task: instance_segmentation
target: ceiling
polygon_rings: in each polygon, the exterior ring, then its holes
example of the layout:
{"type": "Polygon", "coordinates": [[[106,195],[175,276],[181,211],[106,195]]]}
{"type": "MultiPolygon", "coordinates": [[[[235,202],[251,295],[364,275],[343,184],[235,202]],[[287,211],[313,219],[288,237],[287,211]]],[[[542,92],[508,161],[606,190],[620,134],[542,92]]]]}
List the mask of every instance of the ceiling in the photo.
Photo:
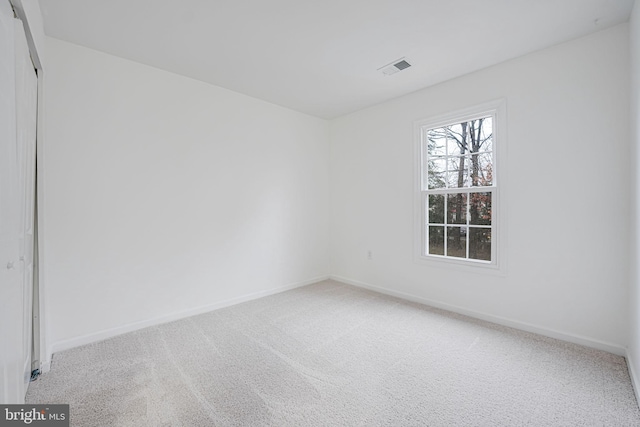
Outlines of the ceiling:
{"type": "Polygon", "coordinates": [[[206,82],[321,118],[334,118],[503,61],[627,21],[634,0],[180,0],[40,0],[47,35],[206,82]],[[390,76],[383,75],[378,69],[403,56],[412,64],[410,68],[390,76]]]}

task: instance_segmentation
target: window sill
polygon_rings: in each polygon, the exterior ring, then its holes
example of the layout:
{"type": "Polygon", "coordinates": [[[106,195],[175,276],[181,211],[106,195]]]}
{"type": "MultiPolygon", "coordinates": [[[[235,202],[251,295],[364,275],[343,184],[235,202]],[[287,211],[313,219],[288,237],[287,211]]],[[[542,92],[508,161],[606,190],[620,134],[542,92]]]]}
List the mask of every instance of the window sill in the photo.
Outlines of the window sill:
{"type": "Polygon", "coordinates": [[[433,255],[429,256],[425,255],[416,255],[414,258],[414,264],[426,267],[430,267],[441,268],[463,272],[495,275],[500,276],[506,276],[506,269],[504,263],[495,263],[477,260],[461,259],[448,258],[443,256],[433,255]]]}

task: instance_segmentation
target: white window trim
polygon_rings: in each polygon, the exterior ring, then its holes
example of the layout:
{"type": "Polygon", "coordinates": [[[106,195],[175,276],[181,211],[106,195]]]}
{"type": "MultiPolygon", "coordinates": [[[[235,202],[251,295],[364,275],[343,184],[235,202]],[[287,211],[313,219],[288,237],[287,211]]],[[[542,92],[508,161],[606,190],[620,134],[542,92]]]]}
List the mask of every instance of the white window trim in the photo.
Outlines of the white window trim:
{"type": "MultiPolygon", "coordinates": [[[[493,101],[420,120],[414,122],[414,234],[414,262],[421,265],[437,267],[453,268],[461,271],[478,272],[484,272],[502,275],[506,275],[507,254],[506,247],[507,242],[506,211],[504,200],[506,192],[506,172],[507,168],[506,157],[507,152],[506,111],[506,99],[499,99],[493,101]],[[426,222],[424,216],[424,192],[422,188],[422,129],[427,128],[436,128],[477,118],[482,115],[494,116],[493,130],[494,134],[494,159],[496,167],[493,178],[495,183],[493,190],[492,211],[492,224],[494,225],[492,233],[492,262],[428,255],[423,254],[426,222]]],[[[480,190],[480,188],[469,190],[480,190]]]]}

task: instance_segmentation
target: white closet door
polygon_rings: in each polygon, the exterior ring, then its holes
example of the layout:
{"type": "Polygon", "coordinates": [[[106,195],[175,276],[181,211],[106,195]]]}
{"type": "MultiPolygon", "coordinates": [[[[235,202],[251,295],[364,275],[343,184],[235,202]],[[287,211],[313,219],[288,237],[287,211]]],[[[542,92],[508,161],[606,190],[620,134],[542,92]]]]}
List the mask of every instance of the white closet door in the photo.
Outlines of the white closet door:
{"type": "Polygon", "coordinates": [[[30,206],[33,201],[32,187],[34,170],[31,160],[35,154],[35,119],[35,79],[33,67],[26,67],[30,63],[24,30],[20,21],[14,19],[11,7],[7,0],[0,0],[0,403],[23,403],[30,375],[31,339],[31,309],[32,289],[30,266],[33,258],[32,224],[33,210],[30,206]],[[26,100],[17,105],[17,99],[25,96],[26,100]],[[16,115],[19,108],[20,118],[16,115]]]}
{"type": "Polygon", "coordinates": [[[26,393],[31,374],[33,302],[34,239],[35,178],[37,103],[37,76],[31,59],[24,29],[21,21],[15,19],[16,79],[16,127],[18,162],[18,177],[20,201],[20,222],[19,259],[22,272],[22,304],[23,308],[22,319],[22,365],[24,393],[26,393]]]}
{"type": "Polygon", "coordinates": [[[0,403],[21,403],[23,386],[22,373],[22,318],[23,312],[21,287],[22,275],[18,268],[19,260],[19,202],[17,180],[16,126],[15,109],[15,57],[13,13],[7,0],[0,0],[0,258],[0,382],[0,403]]]}

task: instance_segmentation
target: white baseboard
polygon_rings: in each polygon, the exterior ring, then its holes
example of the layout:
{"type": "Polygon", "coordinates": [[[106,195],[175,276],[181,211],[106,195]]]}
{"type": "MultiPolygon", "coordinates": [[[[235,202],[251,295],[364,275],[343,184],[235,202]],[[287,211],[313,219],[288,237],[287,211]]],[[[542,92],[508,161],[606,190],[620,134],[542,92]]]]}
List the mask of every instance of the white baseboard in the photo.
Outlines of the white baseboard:
{"type": "Polygon", "coordinates": [[[165,315],[150,319],[131,323],[101,331],[53,343],[47,351],[47,361],[42,364],[47,367],[47,372],[51,365],[53,354],[62,351],[111,338],[115,336],[149,327],[158,325],[223,308],[301,287],[321,281],[327,280],[329,276],[318,277],[272,289],[257,292],[229,299],[215,303],[165,315]]]}
{"type": "Polygon", "coordinates": [[[625,357],[626,357],[627,365],[633,388],[636,397],[636,401],[640,403],[640,382],[638,382],[638,378],[634,367],[635,366],[633,357],[629,350],[627,349],[625,357]]]}
{"type": "Polygon", "coordinates": [[[433,307],[442,309],[456,313],[525,331],[601,350],[621,356],[626,356],[626,348],[621,346],[574,334],[567,333],[519,321],[472,310],[394,290],[361,282],[343,277],[332,275],[329,279],[374,291],[384,294],[433,307]]]}
{"type": "Polygon", "coordinates": [[[50,363],[51,358],[50,355],[48,361],[41,363],[40,368],[40,373],[43,374],[44,374],[50,371],[51,365],[51,361],[50,363]]]}

